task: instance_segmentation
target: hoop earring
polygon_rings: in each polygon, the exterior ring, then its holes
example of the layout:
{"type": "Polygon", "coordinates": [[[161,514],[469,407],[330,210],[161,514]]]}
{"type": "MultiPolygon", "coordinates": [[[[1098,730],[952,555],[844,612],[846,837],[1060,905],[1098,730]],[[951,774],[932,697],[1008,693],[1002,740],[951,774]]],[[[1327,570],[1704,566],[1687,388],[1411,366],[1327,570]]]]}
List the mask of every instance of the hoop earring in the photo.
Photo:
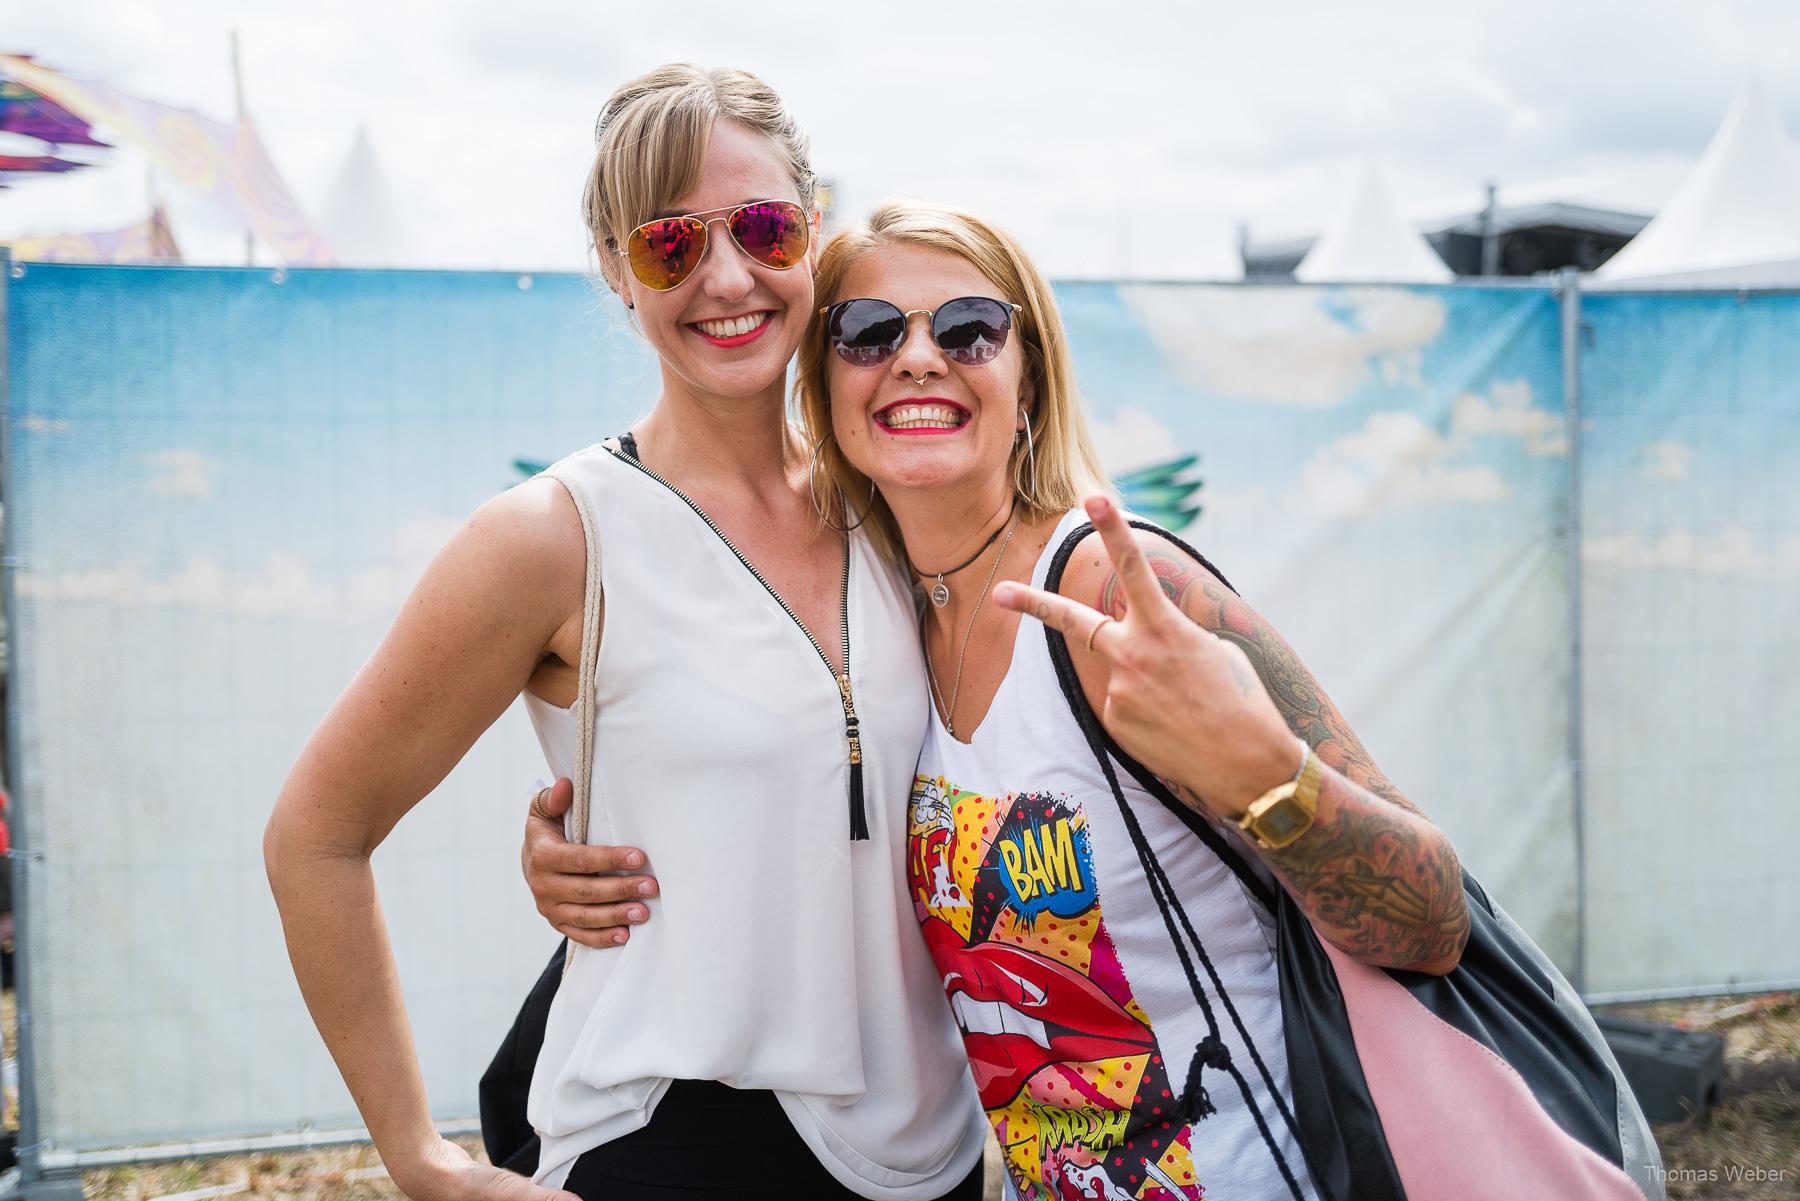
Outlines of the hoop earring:
{"type": "MultiPolygon", "coordinates": [[[[868,518],[872,511],[875,494],[875,485],[871,479],[869,498],[862,515],[856,522],[847,526],[840,526],[832,522],[820,500],[816,480],[820,454],[826,436],[822,436],[813,447],[809,461],[809,492],[813,506],[822,523],[837,532],[848,533],[860,527],[868,518]]],[[[848,506],[841,489],[838,489],[840,501],[847,513],[848,506]]]]}
{"type": "Polygon", "coordinates": [[[1036,479],[1035,450],[1029,415],[1026,415],[1022,431],[1027,447],[1027,476],[1028,488],[1019,488],[1020,495],[1031,509],[1039,507],[1037,497],[1038,492],[1036,479]]]}

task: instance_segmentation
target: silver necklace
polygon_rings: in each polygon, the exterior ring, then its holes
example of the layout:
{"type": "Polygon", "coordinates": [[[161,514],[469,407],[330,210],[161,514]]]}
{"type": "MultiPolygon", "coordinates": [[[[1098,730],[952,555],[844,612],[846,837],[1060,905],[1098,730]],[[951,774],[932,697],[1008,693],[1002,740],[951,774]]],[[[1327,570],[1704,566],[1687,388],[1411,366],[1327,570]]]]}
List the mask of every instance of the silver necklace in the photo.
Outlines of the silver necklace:
{"type": "MultiPolygon", "coordinates": [[[[960,571],[972,564],[991,546],[1000,535],[1005,526],[996,528],[969,558],[954,567],[933,573],[917,568],[908,557],[909,568],[921,579],[935,577],[935,581],[928,594],[934,606],[941,609],[949,603],[950,591],[944,577],[960,571]]],[[[1012,509],[1009,509],[1008,521],[1012,515],[1012,509]]]]}
{"type": "Polygon", "coordinates": [[[956,734],[954,723],[955,704],[960,694],[960,686],[963,675],[967,648],[976,619],[995,578],[1016,528],[1015,523],[1010,515],[1005,530],[1005,537],[966,626],[957,660],[957,668],[949,704],[945,706],[943,695],[937,681],[931,657],[926,629],[922,626],[922,639],[930,683],[935,700],[944,713],[945,728],[953,738],[956,734]]]}

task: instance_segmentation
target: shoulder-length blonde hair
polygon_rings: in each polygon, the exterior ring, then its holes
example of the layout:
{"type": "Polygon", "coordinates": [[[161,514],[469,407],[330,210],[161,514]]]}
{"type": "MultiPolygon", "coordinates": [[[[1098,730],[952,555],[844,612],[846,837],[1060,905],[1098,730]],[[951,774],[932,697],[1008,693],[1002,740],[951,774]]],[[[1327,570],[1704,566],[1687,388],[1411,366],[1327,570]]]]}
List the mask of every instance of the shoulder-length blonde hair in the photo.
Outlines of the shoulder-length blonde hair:
{"type": "MultiPolygon", "coordinates": [[[[853,264],[887,246],[916,245],[957,254],[981,272],[997,289],[997,299],[1019,304],[1011,333],[1021,347],[1033,400],[1026,414],[1031,439],[1018,438],[1008,464],[1018,507],[1028,518],[1062,514],[1095,491],[1112,491],[1094,450],[1076,388],[1073,361],[1051,288],[1017,242],[1007,233],[978,216],[956,208],[911,200],[893,200],[878,207],[863,224],[832,237],[821,257],[814,290],[822,306],[847,298],[838,293],[853,264]]],[[[815,311],[799,347],[794,388],[796,406],[809,446],[816,448],[816,469],[844,498],[852,521],[868,501],[867,528],[877,548],[896,560],[902,557],[902,541],[891,511],[866,478],[847,462],[836,442],[831,421],[824,315],[815,311]]],[[[838,507],[828,485],[817,485],[814,499],[825,515],[838,507]]]]}
{"type": "Polygon", "coordinates": [[[605,103],[596,122],[596,152],[582,196],[584,220],[604,274],[614,283],[617,264],[612,253],[629,232],[697,187],[713,127],[717,120],[728,119],[769,138],[784,156],[803,208],[813,210],[817,185],[807,135],[776,91],[747,71],[725,68],[707,71],[688,63],[663,65],[620,86],[605,103]]]}

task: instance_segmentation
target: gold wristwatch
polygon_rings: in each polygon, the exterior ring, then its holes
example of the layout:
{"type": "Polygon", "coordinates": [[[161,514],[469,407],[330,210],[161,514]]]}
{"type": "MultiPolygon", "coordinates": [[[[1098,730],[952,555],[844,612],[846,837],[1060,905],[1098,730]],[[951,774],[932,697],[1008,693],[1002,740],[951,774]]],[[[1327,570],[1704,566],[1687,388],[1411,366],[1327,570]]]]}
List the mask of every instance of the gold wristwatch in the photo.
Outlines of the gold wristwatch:
{"type": "Polygon", "coordinates": [[[1307,745],[1303,762],[1296,779],[1270,789],[1250,805],[1238,823],[1239,828],[1264,849],[1280,849],[1291,845],[1310,829],[1315,819],[1323,767],[1316,754],[1307,745]]]}

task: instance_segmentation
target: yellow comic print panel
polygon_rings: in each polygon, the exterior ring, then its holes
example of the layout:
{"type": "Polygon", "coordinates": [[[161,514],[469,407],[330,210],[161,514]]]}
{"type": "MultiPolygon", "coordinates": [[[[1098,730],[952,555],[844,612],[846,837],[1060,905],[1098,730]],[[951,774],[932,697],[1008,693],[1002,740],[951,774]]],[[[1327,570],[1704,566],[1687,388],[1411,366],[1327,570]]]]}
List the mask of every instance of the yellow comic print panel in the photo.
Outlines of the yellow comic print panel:
{"type": "Polygon", "coordinates": [[[908,875],[915,903],[927,913],[950,924],[966,943],[972,936],[973,910],[972,897],[974,881],[998,823],[1000,801],[960,789],[941,776],[916,776],[911,796],[908,848],[908,875]]]}

